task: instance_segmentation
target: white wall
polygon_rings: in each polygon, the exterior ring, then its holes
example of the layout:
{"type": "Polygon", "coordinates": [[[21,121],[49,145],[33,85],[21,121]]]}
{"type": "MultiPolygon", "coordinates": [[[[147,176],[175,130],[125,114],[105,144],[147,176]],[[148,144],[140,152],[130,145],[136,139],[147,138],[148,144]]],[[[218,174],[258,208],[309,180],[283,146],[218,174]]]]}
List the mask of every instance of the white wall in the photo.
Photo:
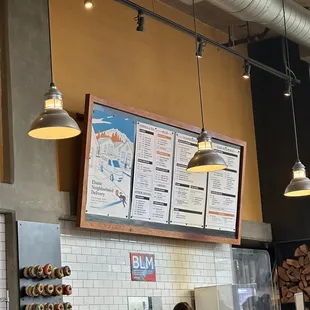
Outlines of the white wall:
{"type": "Polygon", "coordinates": [[[119,234],[82,230],[76,229],[74,222],[62,222],[61,238],[62,264],[70,265],[73,271],[71,277],[66,279],[64,283],[73,284],[73,296],[64,299],[73,303],[74,309],[83,310],[97,309],[114,310],[127,310],[127,296],[162,296],[163,310],[172,310],[176,303],[182,301],[192,302],[194,287],[231,283],[232,279],[231,270],[231,246],[156,238],[123,234],[119,234]],[[141,282],[131,281],[129,252],[143,252],[155,254],[157,282],[141,282]]]}

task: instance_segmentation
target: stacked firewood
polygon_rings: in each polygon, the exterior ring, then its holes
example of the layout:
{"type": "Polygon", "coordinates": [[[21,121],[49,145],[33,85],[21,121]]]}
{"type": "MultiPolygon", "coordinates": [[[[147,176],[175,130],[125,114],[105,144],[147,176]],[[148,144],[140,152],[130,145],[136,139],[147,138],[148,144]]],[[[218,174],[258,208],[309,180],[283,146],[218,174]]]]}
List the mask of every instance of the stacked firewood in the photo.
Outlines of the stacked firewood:
{"type": "Polygon", "coordinates": [[[287,303],[294,302],[294,294],[298,292],[303,292],[304,297],[304,301],[310,301],[310,252],[306,244],[300,245],[302,246],[297,247],[294,254],[294,258],[284,260],[282,266],[278,267],[279,284],[281,291],[281,303],[287,303]]]}

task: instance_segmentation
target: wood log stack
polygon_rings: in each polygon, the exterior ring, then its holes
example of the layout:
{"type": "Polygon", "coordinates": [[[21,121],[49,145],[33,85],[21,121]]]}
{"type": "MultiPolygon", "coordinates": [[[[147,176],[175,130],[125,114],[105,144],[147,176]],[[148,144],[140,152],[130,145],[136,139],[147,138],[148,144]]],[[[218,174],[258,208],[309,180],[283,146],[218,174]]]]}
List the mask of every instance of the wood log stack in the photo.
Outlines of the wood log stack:
{"type": "Polygon", "coordinates": [[[303,292],[305,302],[310,301],[310,252],[307,245],[305,244],[297,247],[294,254],[294,258],[287,259],[283,261],[282,266],[278,266],[279,285],[281,292],[281,303],[287,303],[294,302],[294,294],[298,292],[303,292]]]}

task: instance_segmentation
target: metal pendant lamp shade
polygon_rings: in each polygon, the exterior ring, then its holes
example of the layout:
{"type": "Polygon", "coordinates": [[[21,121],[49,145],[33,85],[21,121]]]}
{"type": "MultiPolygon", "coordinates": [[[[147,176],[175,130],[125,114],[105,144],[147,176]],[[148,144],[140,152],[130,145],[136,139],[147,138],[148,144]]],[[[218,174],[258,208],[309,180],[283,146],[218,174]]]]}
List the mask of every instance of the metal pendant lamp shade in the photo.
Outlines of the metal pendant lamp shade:
{"type": "Polygon", "coordinates": [[[210,172],[225,169],[227,166],[224,160],[212,147],[212,143],[211,138],[207,132],[204,129],[199,136],[197,140],[198,140],[198,150],[188,164],[187,171],[192,172],[210,172]]]}
{"type": "Polygon", "coordinates": [[[299,161],[297,161],[294,166],[293,169],[293,178],[287,187],[286,187],[284,195],[288,197],[294,197],[309,196],[310,194],[310,180],[306,175],[306,170],[304,165],[299,161]]]}
{"type": "Polygon", "coordinates": [[[63,104],[62,95],[53,82],[52,84],[51,82],[49,90],[45,93],[45,110],[36,118],[32,124],[28,134],[33,138],[49,140],[54,140],[71,138],[79,135],[81,131],[78,125],[74,119],[63,109],[63,104]]]}

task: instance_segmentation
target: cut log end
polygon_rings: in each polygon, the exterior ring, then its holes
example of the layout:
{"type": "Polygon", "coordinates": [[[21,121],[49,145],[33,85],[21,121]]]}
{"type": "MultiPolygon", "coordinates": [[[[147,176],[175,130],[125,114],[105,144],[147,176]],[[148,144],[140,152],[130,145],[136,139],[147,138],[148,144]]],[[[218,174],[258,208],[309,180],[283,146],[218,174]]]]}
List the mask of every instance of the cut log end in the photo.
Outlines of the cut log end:
{"type": "Polygon", "coordinates": [[[294,254],[295,257],[298,257],[303,256],[308,254],[306,253],[305,253],[299,248],[301,247],[297,247],[294,254]]]}
{"type": "Polygon", "coordinates": [[[286,286],[282,286],[284,287],[281,287],[281,292],[282,296],[288,296],[286,295],[290,292],[292,295],[293,293],[289,291],[289,290],[286,286]]]}
{"type": "Polygon", "coordinates": [[[290,279],[286,272],[286,268],[285,270],[284,268],[280,266],[279,268],[278,266],[278,272],[280,279],[281,279],[286,282],[290,281],[290,279]]]}
{"type": "Polygon", "coordinates": [[[281,303],[288,303],[288,298],[286,297],[282,297],[281,299],[281,303]]]}
{"type": "Polygon", "coordinates": [[[305,244],[304,244],[300,246],[299,245],[299,249],[306,255],[308,254],[308,246],[305,244]]]}
{"type": "Polygon", "coordinates": [[[304,266],[304,256],[301,256],[298,258],[298,262],[301,267],[304,266]]]}
{"type": "Polygon", "coordinates": [[[309,275],[310,273],[310,265],[309,265],[305,266],[305,267],[302,272],[303,275],[309,275]]]}
{"type": "Polygon", "coordinates": [[[304,289],[304,290],[309,296],[310,292],[310,287],[309,286],[305,288],[304,289]]]}
{"type": "Polygon", "coordinates": [[[293,266],[297,268],[300,268],[300,266],[297,260],[293,259],[287,259],[286,262],[288,265],[293,266]]]}

